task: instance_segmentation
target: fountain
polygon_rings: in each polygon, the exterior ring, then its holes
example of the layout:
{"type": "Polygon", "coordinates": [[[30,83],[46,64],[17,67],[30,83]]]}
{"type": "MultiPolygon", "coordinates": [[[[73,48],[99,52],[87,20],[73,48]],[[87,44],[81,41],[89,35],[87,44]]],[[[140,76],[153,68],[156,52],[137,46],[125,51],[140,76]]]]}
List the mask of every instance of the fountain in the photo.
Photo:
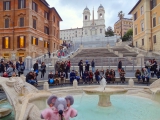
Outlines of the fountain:
{"type": "Polygon", "coordinates": [[[98,106],[103,107],[107,107],[111,106],[110,97],[111,95],[118,94],[123,94],[127,92],[127,90],[124,90],[126,89],[120,87],[110,88],[106,88],[106,81],[104,77],[100,82],[101,88],[87,89],[83,89],[84,92],[89,95],[99,95],[99,99],[98,106]]]}

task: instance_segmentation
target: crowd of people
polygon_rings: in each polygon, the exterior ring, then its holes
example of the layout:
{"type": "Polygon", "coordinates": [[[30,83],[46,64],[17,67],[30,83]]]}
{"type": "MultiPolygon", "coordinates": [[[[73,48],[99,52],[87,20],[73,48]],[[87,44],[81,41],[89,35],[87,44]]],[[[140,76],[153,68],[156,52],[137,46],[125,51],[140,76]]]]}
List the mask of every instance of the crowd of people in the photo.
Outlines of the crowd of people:
{"type": "Polygon", "coordinates": [[[5,61],[2,59],[0,63],[0,72],[2,77],[14,77],[19,76],[20,77],[21,73],[22,75],[25,69],[25,67],[24,62],[20,61],[18,61],[15,63],[14,63],[11,61],[5,61]]]}
{"type": "Polygon", "coordinates": [[[150,60],[147,60],[145,64],[145,67],[140,70],[138,68],[135,73],[135,77],[139,80],[138,81],[142,80],[143,82],[147,81],[145,82],[149,82],[149,80],[150,78],[156,76],[159,80],[160,76],[160,68],[158,69],[157,61],[154,59],[150,60]]]}
{"type": "MultiPolygon", "coordinates": [[[[54,67],[55,70],[49,72],[48,77],[48,82],[49,84],[60,85],[64,85],[65,81],[65,80],[69,78],[70,82],[72,85],[75,78],[79,84],[81,78],[83,82],[83,84],[91,84],[95,82],[99,84],[100,80],[103,78],[105,78],[107,83],[114,83],[116,74],[114,70],[112,69],[107,69],[105,72],[102,68],[101,70],[96,69],[95,71],[95,63],[94,58],[89,64],[89,61],[85,61],[85,63],[83,63],[83,60],[80,60],[78,64],[79,70],[79,71],[74,70],[70,71],[71,67],[71,65],[70,61],[57,61],[54,67]],[[91,67],[91,71],[90,69],[91,67]]],[[[145,67],[140,70],[138,68],[135,73],[135,77],[139,80],[137,81],[149,82],[149,79],[152,77],[157,76],[157,78],[160,78],[160,69],[158,69],[157,61],[155,59],[151,60],[146,61],[145,66],[145,67]]],[[[18,61],[15,63],[14,63],[11,61],[6,62],[3,60],[1,60],[0,67],[0,72],[2,77],[14,77],[19,76],[24,73],[25,67],[25,66],[24,62],[20,61],[18,61]]],[[[33,70],[29,72],[26,76],[26,82],[27,82],[35,86],[39,85],[38,84],[37,81],[37,77],[40,73],[41,78],[45,78],[44,77],[46,73],[46,66],[44,62],[42,62],[39,66],[39,61],[35,61],[37,62],[33,65],[33,70]]],[[[126,74],[122,66],[122,62],[120,61],[119,60],[118,67],[118,72],[121,82],[124,83],[125,81],[125,74],[126,74]]]]}

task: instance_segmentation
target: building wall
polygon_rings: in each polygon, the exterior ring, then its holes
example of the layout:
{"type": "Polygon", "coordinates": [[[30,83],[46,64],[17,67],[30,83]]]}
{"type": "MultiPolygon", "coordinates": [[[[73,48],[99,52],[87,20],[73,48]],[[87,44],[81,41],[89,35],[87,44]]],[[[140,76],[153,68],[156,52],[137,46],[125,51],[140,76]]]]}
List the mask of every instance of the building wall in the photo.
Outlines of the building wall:
{"type": "Polygon", "coordinates": [[[141,1],[135,8],[131,13],[133,16],[134,19],[134,15],[136,12],[138,13],[137,20],[136,19],[133,23],[133,41],[135,47],[137,42],[139,46],[138,47],[148,51],[151,50],[156,51],[160,51],[160,35],[159,37],[160,31],[160,0],[157,0],[157,4],[151,11],[150,6],[150,0],[141,0],[141,1]],[[144,31],[141,31],[141,22],[144,21],[144,31]],[[156,25],[157,26],[153,27],[153,18],[156,17],[156,25]],[[141,6],[144,6],[144,14],[141,14],[141,6]],[[137,27],[138,28],[137,35],[135,35],[135,27],[137,27]],[[154,39],[153,38],[155,34],[156,36],[156,43],[154,43],[154,39]],[[144,45],[140,44],[142,40],[143,38],[144,40],[144,45]]]}
{"type": "Polygon", "coordinates": [[[9,54],[8,59],[11,59],[13,54],[17,55],[16,56],[16,59],[19,59],[19,57],[23,57],[23,59],[27,56],[36,57],[44,54],[48,52],[48,51],[52,52],[58,49],[59,47],[59,28],[60,28],[57,24],[57,22],[61,21],[61,19],[56,12],[55,9],[51,8],[48,7],[38,0],[33,0],[33,1],[37,3],[38,7],[38,12],[35,12],[32,8],[32,0],[28,0],[26,0],[26,8],[20,9],[18,9],[18,0],[12,0],[11,3],[11,10],[5,11],[3,9],[3,0],[1,0],[0,3],[0,51],[0,56],[4,57],[4,54],[9,54]],[[4,36],[8,36],[11,38],[10,49],[3,49],[2,46],[2,37],[6,37],[4,36]],[[17,48],[18,40],[17,41],[17,36],[21,36],[21,35],[26,37],[26,39],[25,48],[20,48],[22,49],[17,48]],[[38,38],[38,45],[32,45],[31,42],[31,37],[33,36],[37,38],[38,38]],[[8,28],[4,28],[5,21],[4,23],[5,18],[9,18],[10,20],[10,27],[8,28]],[[20,17],[24,17],[24,27],[20,27],[19,25],[20,21],[19,22],[20,17]],[[47,20],[44,16],[44,11],[49,12],[49,20],[47,20]],[[33,27],[33,19],[36,19],[37,23],[37,27],[35,30],[33,27]],[[49,35],[45,33],[44,32],[44,26],[47,26],[49,29],[49,35]],[[48,42],[49,43],[49,47],[48,48],[44,48],[44,41],[48,42]],[[25,55],[20,56],[19,53],[23,53],[25,55]],[[55,23],[53,20],[53,16],[55,16],[55,23]],[[13,21],[14,23],[14,28],[13,27],[13,21]],[[55,33],[54,35],[54,31],[55,29],[55,33]],[[14,34],[13,31],[13,29],[14,30],[14,34]],[[14,8],[15,5],[15,10],[14,8]]]}
{"type": "Polygon", "coordinates": [[[117,21],[114,25],[114,31],[116,35],[121,36],[121,21],[122,23],[122,36],[124,36],[126,32],[130,29],[132,29],[133,23],[131,19],[124,18],[124,19],[117,21]]]}

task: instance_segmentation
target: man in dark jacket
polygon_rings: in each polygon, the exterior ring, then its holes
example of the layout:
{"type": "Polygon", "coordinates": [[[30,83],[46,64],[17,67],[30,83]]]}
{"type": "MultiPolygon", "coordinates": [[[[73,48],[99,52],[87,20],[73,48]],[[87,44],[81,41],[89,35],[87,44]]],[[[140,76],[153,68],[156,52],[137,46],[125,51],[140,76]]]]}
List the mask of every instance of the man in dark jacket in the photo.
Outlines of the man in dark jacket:
{"type": "Polygon", "coordinates": [[[85,69],[88,73],[90,65],[88,62],[89,61],[86,61],[85,68],[85,69]]]}
{"type": "Polygon", "coordinates": [[[35,70],[37,77],[38,75],[39,70],[38,72],[39,65],[38,67],[38,61],[36,61],[36,62],[33,66],[34,72],[35,70]]]}
{"type": "Polygon", "coordinates": [[[83,77],[83,60],[80,60],[79,65],[78,63],[79,69],[80,78],[82,75],[83,77]]]}
{"type": "Polygon", "coordinates": [[[121,59],[118,64],[118,71],[120,72],[122,68],[122,64],[121,59]]]}

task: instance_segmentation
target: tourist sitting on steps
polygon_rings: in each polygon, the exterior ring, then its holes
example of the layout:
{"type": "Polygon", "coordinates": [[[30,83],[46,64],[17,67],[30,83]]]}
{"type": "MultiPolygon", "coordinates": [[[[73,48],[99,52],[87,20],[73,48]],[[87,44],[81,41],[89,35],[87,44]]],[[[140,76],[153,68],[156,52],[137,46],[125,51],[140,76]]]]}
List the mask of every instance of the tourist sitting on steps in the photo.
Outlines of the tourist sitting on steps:
{"type": "Polygon", "coordinates": [[[102,79],[104,75],[104,70],[103,69],[99,71],[100,73],[100,79],[102,79]]]}
{"type": "Polygon", "coordinates": [[[65,81],[65,73],[64,72],[60,72],[60,80],[62,85],[64,85],[65,81]]]}
{"type": "Polygon", "coordinates": [[[110,77],[112,82],[114,83],[115,81],[115,72],[112,68],[110,71],[110,77]]]}
{"type": "Polygon", "coordinates": [[[29,72],[26,76],[26,82],[27,82],[35,86],[37,86],[37,83],[35,79],[34,78],[33,72],[29,72]]]}
{"type": "Polygon", "coordinates": [[[124,69],[121,69],[120,74],[120,78],[122,83],[126,82],[125,81],[125,73],[124,69]]]}
{"type": "Polygon", "coordinates": [[[58,85],[60,80],[59,74],[57,70],[54,76],[55,84],[56,85],[58,85]]]}
{"type": "Polygon", "coordinates": [[[70,74],[70,84],[73,84],[74,79],[76,79],[76,74],[74,70],[72,70],[72,72],[70,74]]]}
{"type": "Polygon", "coordinates": [[[80,77],[78,73],[78,71],[75,71],[76,77],[76,79],[79,85],[80,77]]]}
{"type": "Polygon", "coordinates": [[[89,79],[90,83],[93,83],[93,73],[90,69],[89,74],[89,79]]]}
{"type": "Polygon", "coordinates": [[[149,74],[147,69],[146,68],[142,68],[142,76],[143,84],[146,80],[148,84],[149,81],[149,74]]]}
{"type": "Polygon", "coordinates": [[[93,74],[95,74],[95,78],[98,84],[99,84],[100,78],[101,80],[100,75],[98,68],[95,73],[93,74]]]}
{"type": "Polygon", "coordinates": [[[111,80],[110,73],[109,69],[107,69],[105,75],[107,84],[108,82],[109,84],[111,80]]]}
{"type": "Polygon", "coordinates": [[[82,77],[83,81],[83,85],[84,84],[89,82],[89,76],[88,71],[85,71],[82,77]]]}
{"type": "Polygon", "coordinates": [[[135,73],[135,77],[138,79],[138,83],[141,79],[141,73],[139,69],[137,69],[135,73]]]}
{"type": "Polygon", "coordinates": [[[52,71],[50,71],[50,73],[48,75],[48,82],[49,86],[50,84],[54,84],[55,83],[54,79],[54,75],[52,71]]]}

